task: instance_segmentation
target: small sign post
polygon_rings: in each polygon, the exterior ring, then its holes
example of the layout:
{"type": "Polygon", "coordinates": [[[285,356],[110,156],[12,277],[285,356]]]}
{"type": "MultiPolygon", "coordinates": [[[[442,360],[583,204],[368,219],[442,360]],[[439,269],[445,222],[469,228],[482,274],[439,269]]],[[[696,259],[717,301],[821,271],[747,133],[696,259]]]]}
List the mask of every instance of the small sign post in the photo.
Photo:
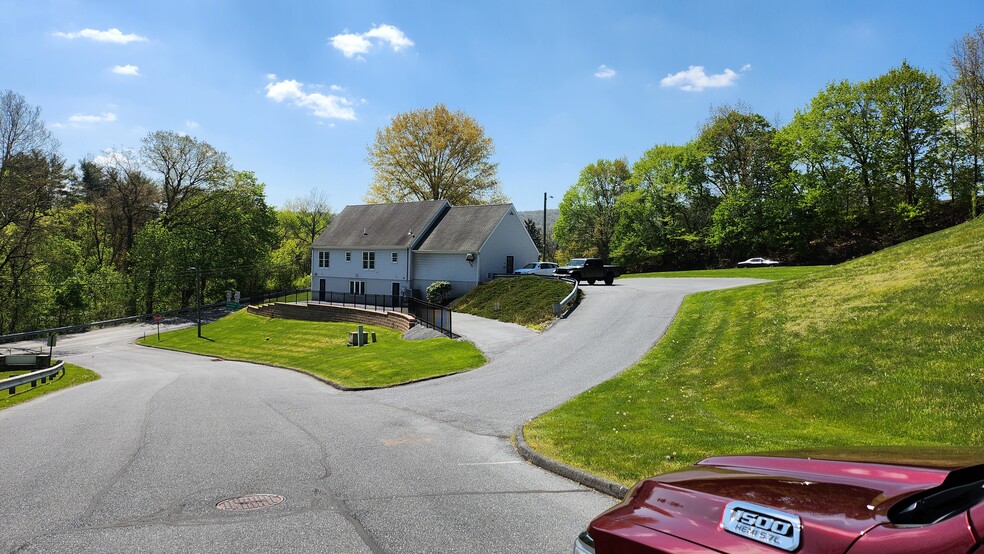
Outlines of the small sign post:
{"type": "Polygon", "coordinates": [[[160,341],[160,324],[162,319],[162,315],[159,313],[155,314],[154,313],[153,319],[154,321],[157,325],[157,336],[159,343],[160,341]]]}

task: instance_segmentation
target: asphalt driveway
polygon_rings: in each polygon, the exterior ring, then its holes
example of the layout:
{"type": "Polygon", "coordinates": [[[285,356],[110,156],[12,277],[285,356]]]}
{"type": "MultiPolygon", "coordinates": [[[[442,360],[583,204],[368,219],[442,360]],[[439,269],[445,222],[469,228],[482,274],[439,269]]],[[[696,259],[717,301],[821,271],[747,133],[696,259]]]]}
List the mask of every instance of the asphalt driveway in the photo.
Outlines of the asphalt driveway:
{"type": "Polygon", "coordinates": [[[7,552],[255,551],[342,552],[568,552],[574,536],[592,516],[611,505],[614,500],[521,461],[506,438],[517,425],[620,371],[641,357],[665,330],[685,293],[753,282],[749,280],[626,279],[611,287],[587,287],[586,299],[573,315],[540,334],[515,329],[473,337],[493,361],[483,368],[442,379],[386,390],[345,394],[293,371],[134,346],[130,341],[154,328],[136,325],[61,339],[55,353],[102,374],[101,380],[55,393],[0,412],[0,485],[0,549],[7,552]],[[221,500],[262,493],[278,495],[285,500],[276,506],[248,511],[222,511],[215,507],[221,500]]]}

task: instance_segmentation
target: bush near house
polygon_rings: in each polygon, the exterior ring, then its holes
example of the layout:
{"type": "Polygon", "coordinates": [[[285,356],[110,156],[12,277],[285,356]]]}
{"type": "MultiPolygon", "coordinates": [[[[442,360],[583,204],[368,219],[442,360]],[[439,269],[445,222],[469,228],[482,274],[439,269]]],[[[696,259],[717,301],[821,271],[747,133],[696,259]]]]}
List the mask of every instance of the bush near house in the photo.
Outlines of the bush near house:
{"type": "Polygon", "coordinates": [[[452,292],[452,284],[446,281],[437,281],[428,286],[426,290],[427,300],[432,303],[439,304],[444,304],[447,300],[448,295],[452,292]]]}

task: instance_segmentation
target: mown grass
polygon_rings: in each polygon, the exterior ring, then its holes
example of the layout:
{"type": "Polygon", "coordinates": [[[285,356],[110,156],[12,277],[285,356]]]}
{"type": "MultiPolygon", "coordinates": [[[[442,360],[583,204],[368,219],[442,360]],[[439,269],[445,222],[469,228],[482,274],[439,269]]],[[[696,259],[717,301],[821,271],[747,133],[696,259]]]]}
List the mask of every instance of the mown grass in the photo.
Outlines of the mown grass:
{"type": "Polygon", "coordinates": [[[771,280],[782,280],[800,277],[822,270],[828,269],[832,266],[780,266],[772,268],[736,268],[705,270],[674,271],[628,274],[621,277],[626,278],[667,278],[690,277],[745,278],[755,278],[771,280]]]}
{"type": "Polygon", "coordinates": [[[709,455],[833,445],[984,445],[984,310],[984,218],[843,264],[792,279],[689,296],[667,334],[643,360],[619,376],[579,396],[526,426],[526,439],[541,453],[626,484],[647,476],[679,468],[709,455]]]}
{"type": "MultiPolygon", "coordinates": [[[[65,372],[45,384],[39,384],[33,389],[30,384],[18,386],[14,395],[9,395],[7,388],[0,391],[0,410],[22,403],[52,392],[87,382],[96,380],[100,378],[98,374],[86,368],[65,363],[65,372]]],[[[12,377],[25,372],[0,372],[0,379],[12,377]]]]}
{"type": "Polygon", "coordinates": [[[515,323],[537,329],[541,329],[555,319],[553,304],[562,301],[571,291],[572,285],[561,280],[530,276],[521,276],[510,278],[500,278],[479,285],[455,302],[453,307],[455,311],[507,322],[515,323]]]}
{"type": "Polygon", "coordinates": [[[378,342],[361,347],[347,347],[348,333],[358,326],[353,323],[328,323],[269,318],[248,314],[243,310],[202,327],[203,338],[198,338],[196,327],[163,333],[159,342],[155,334],[139,340],[140,344],[236,360],[264,363],[297,369],[319,376],[346,388],[383,387],[460,372],[485,364],[484,356],[470,343],[443,338],[414,341],[403,340],[399,331],[383,327],[365,326],[365,332],[376,332],[378,342]]]}

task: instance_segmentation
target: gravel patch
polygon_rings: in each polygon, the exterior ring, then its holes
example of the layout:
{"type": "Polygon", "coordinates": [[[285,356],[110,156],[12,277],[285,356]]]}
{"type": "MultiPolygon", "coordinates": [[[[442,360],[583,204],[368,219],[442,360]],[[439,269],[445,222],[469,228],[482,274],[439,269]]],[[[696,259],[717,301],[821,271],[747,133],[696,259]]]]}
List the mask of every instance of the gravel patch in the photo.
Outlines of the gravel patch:
{"type": "Polygon", "coordinates": [[[422,340],[445,337],[445,335],[438,331],[427,327],[423,325],[417,325],[402,335],[404,340],[422,340]]]}

